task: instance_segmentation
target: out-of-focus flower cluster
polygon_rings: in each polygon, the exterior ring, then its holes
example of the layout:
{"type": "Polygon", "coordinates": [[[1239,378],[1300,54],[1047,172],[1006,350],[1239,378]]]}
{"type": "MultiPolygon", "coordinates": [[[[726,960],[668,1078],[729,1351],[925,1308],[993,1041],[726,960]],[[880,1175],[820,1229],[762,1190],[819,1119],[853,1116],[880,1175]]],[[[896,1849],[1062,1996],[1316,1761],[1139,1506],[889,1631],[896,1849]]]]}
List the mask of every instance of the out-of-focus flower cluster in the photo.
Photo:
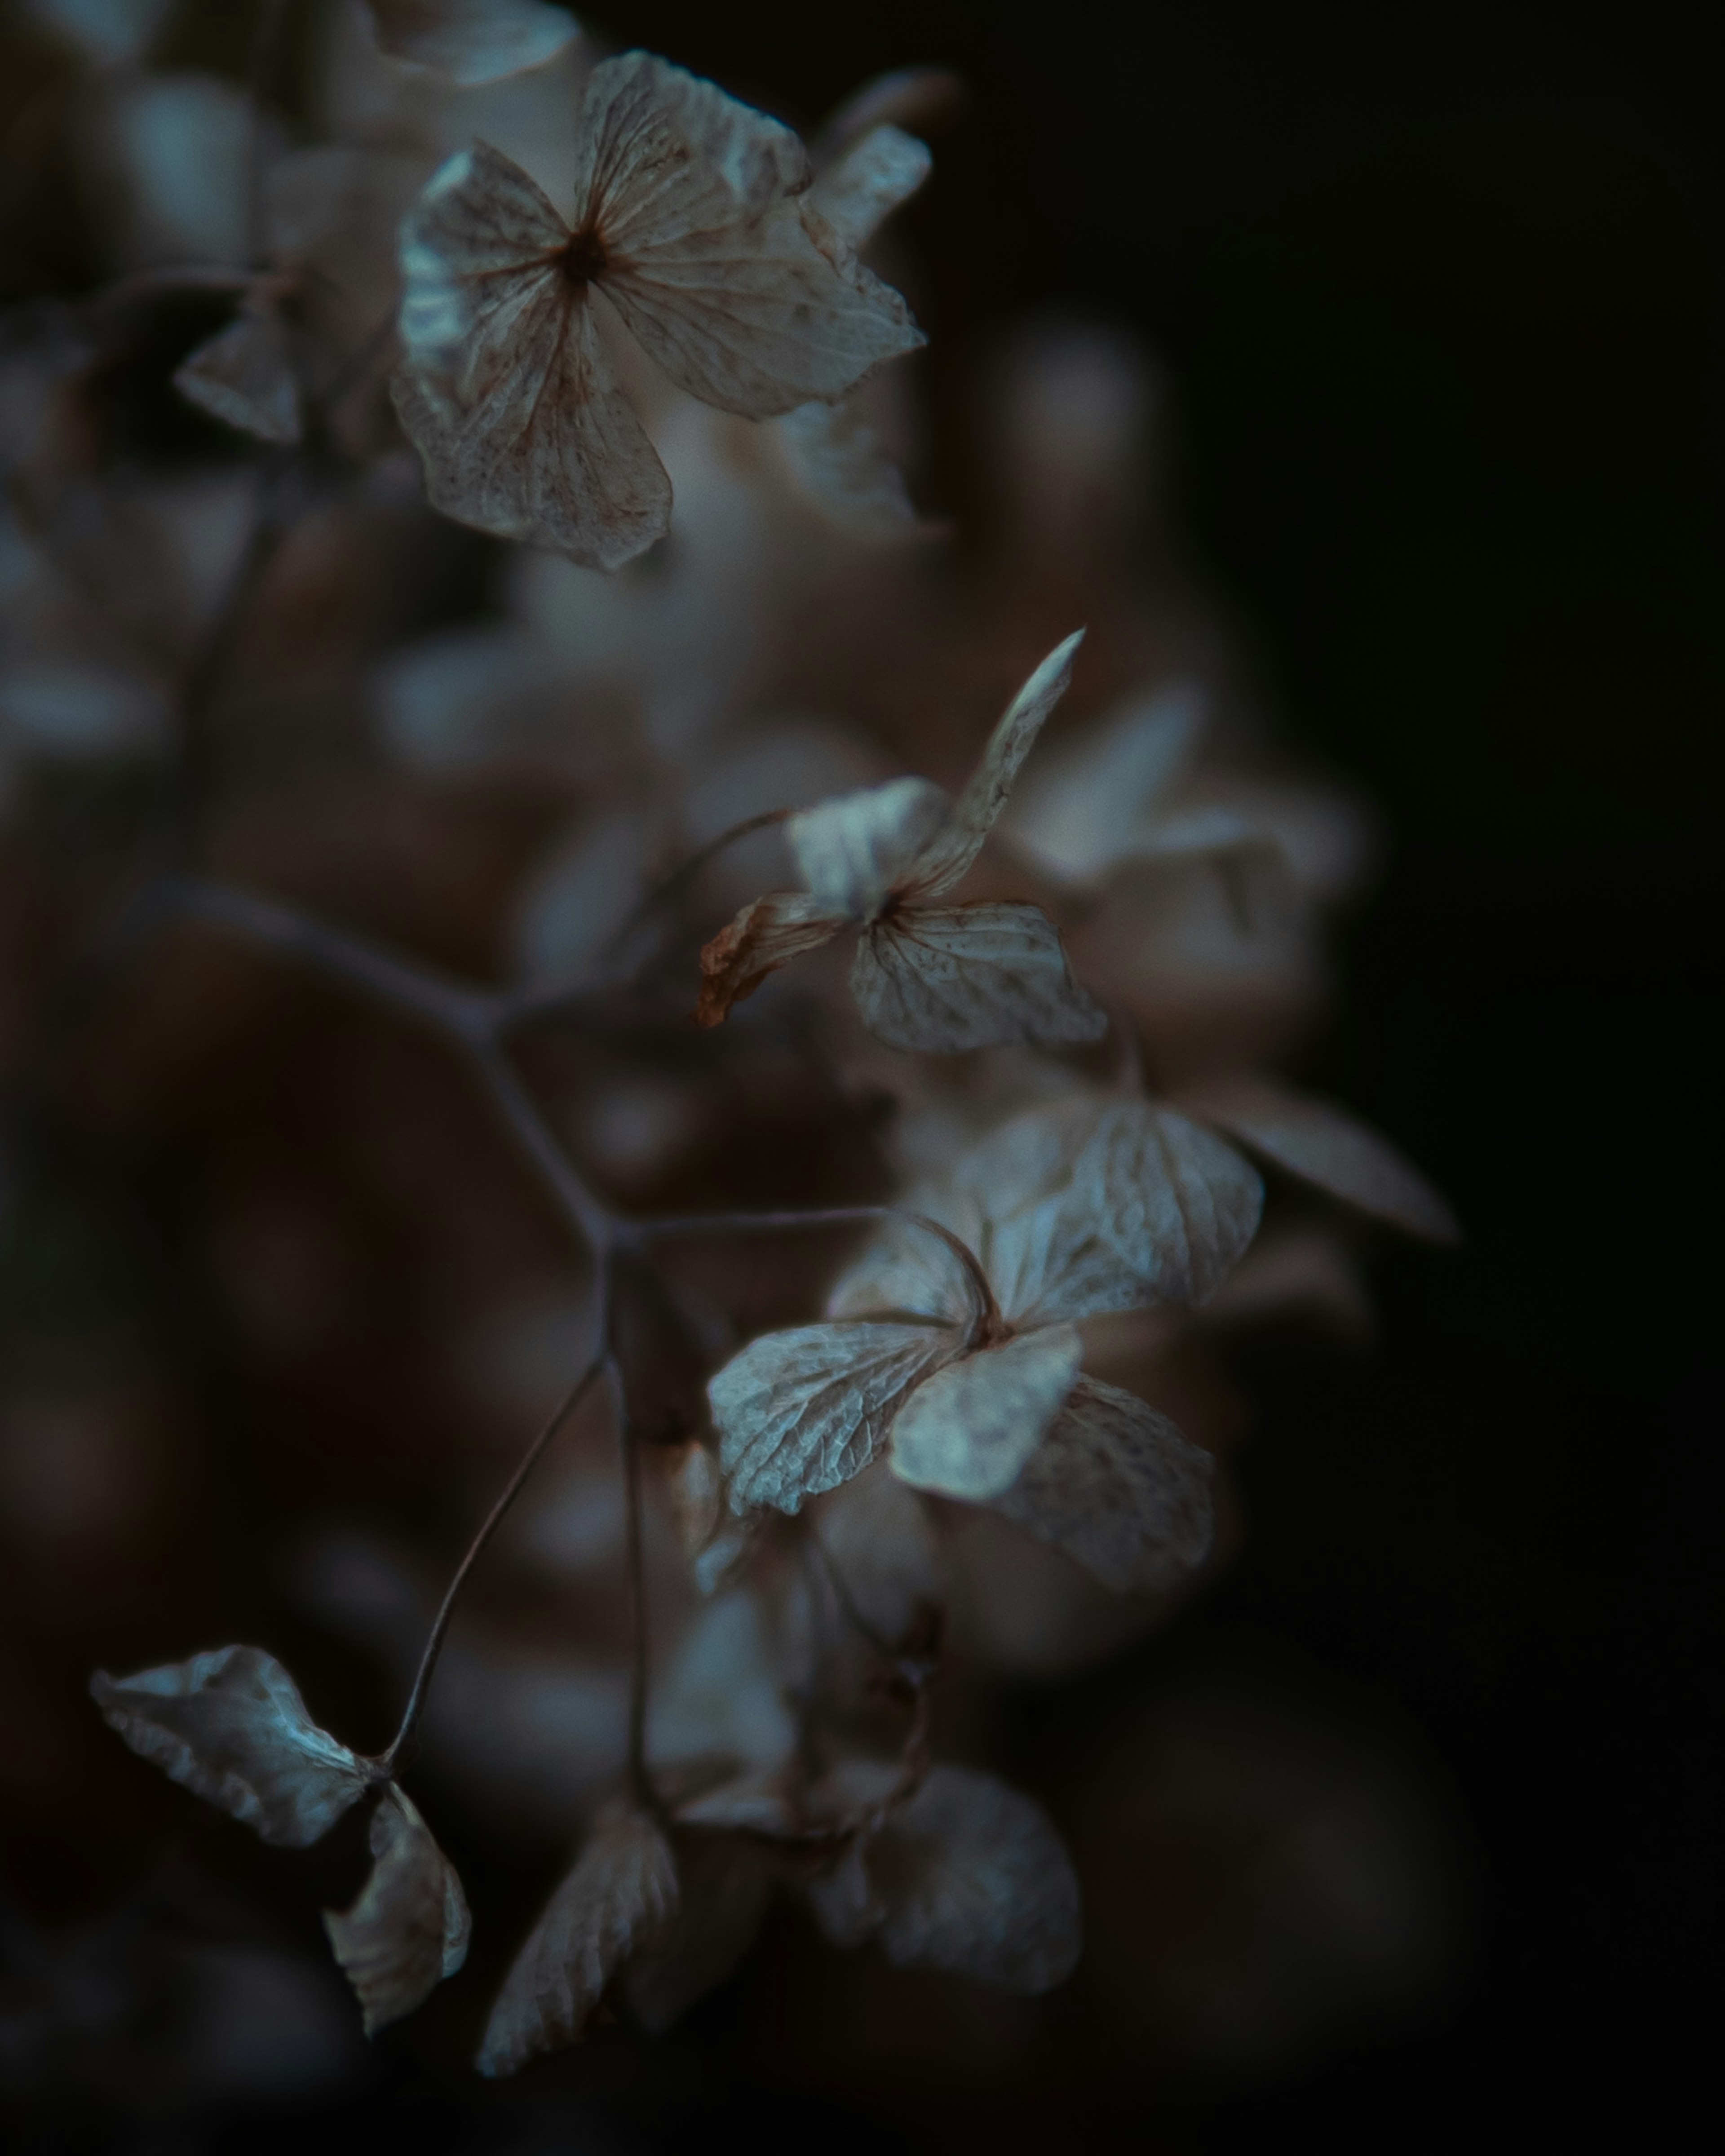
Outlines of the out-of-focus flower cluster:
{"type": "MultiPolygon", "coordinates": [[[[988,531],[924,515],[912,288],[938,321],[939,268],[900,249],[889,220],[931,177],[924,141],[954,85],[918,72],[870,85],[810,141],[656,57],[613,54],[537,0],[259,8],[249,81],[151,67],[171,0],[33,0],[29,17],[69,57],[19,140],[11,243],[28,269],[0,329],[0,770],[8,851],[8,1328],[24,1348],[3,1405],[8,1509],[72,1581],[125,1558],[136,1578],[69,1628],[78,1652],[146,1670],[93,1686],[128,1745],[270,1843],[306,1849],[366,1817],[371,1868],[326,1933],[372,2031],[415,2010],[468,1953],[468,1900],[421,1807],[576,1855],[499,1984],[477,2056],[496,2075],[578,2034],[602,2003],[659,2032],[732,1973],[776,1908],[799,1907],[830,1943],[1034,1995],[1071,1974],[1083,1932],[1078,1876],[1045,1809],[991,1771],[996,1704],[1012,1685],[1083,1672],[1164,1621],[1235,1532],[1219,1458],[1241,1422],[1232,1346],[1265,1328],[1367,1329],[1360,1255],[1373,1228],[1446,1240],[1445,1204],[1383,1137],[1279,1076],[1324,1009],[1326,921],[1369,862],[1361,806],[1287,764],[1159,519],[1155,374],[1106,330],[1028,319],[983,383],[998,505],[988,531]],[[80,1207],[110,1241],[164,1152],[180,1164],[174,1233],[205,1285],[195,1320],[135,1281],[103,1299],[52,1242],[80,1207]],[[386,1681],[409,1688],[396,1741],[374,1754],[330,1734],[273,1650],[198,1645],[190,1627],[230,1609],[312,1667],[363,1727],[386,1681]],[[548,1456],[444,1635],[434,1563],[543,1418],[548,1456]],[[158,1588],[187,1522],[257,1582],[158,1588]],[[212,1432],[254,1466],[206,1483],[212,1432]],[[283,22],[308,62],[285,95],[283,22]]],[[[35,2003],[6,2023],[8,2072],[129,2027],[124,1984],[94,2007],[21,1914],[12,1951],[35,2003]]]]}

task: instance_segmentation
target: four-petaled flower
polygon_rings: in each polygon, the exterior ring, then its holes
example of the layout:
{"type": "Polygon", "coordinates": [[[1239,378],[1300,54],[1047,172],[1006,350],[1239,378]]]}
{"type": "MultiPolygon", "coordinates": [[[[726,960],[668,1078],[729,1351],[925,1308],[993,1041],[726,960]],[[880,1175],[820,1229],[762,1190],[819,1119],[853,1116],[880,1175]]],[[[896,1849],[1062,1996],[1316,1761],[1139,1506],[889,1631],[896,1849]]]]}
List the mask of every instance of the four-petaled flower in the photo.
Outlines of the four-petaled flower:
{"type": "Polygon", "coordinates": [[[1024,901],[932,905],[969,870],[1005,803],[1019,767],[1067,684],[1081,630],[1065,640],[1030,675],[996,727],[979,764],[957,803],[928,780],[905,778],[820,803],[788,819],[788,840],[808,889],[770,893],[748,905],[701,953],[704,982],[696,1019],[711,1027],[788,959],[825,944],[850,923],[861,927],[850,983],[865,1024],[880,1039],[897,1047],[947,1053],[1004,1045],[1080,1043],[1100,1038],[1106,1016],[1071,977],[1055,926],[1038,906],[1024,901]]]}

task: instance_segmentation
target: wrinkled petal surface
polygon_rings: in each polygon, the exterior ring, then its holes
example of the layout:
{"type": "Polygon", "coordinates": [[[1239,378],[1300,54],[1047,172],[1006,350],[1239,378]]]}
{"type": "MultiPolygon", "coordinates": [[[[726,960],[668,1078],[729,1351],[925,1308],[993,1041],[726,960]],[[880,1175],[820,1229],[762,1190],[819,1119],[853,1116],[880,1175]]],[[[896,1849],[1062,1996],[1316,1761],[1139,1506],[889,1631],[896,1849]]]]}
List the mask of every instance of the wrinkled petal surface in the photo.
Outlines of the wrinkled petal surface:
{"type": "Polygon", "coordinates": [[[571,1873],[559,1887],[510,1971],[489,2021],[477,2063],[481,2073],[495,2077],[513,2073],[533,2055],[574,2040],[615,1974],[631,1956],[647,1948],[675,1917],[679,1901],[678,1870],[670,1847],[655,1822],[639,1812],[623,1811],[601,1820],[571,1873]]]}
{"type": "Polygon", "coordinates": [[[786,825],[788,843],[811,896],[821,906],[849,918],[865,921],[873,916],[949,814],[950,802],[942,789],[927,781],[911,776],[839,797],[791,816],[786,825]]]}
{"type": "Polygon", "coordinates": [[[894,1472],[911,1486],[976,1502],[997,1496],[1013,1483],[1059,1412],[1077,1377],[1082,1345],[1071,1326],[1057,1326],[1024,1334],[952,1362],[917,1388],[900,1413],[891,1431],[894,1472]]]}
{"type": "Polygon", "coordinates": [[[764,1335],[737,1356],[710,1380],[708,1394],[735,1511],[763,1504],[795,1513],[806,1496],[836,1486],[867,1466],[880,1452],[907,1392],[958,1350],[958,1339],[944,1327],[862,1322],[819,1325],[764,1335]]]}
{"type": "Polygon", "coordinates": [[[1121,1592],[1149,1593],[1166,1587],[1203,1562],[1213,1541],[1209,1455],[1185,1439],[1172,1421],[1133,1395],[1084,1375],[1016,1481],[993,1502],[997,1511],[1042,1539],[1063,1548],[1109,1587],[1121,1592]]]}
{"type": "Polygon", "coordinates": [[[771,892],[742,909],[731,923],[704,947],[699,957],[704,980],[694,1018],[704,1028],[721,1024],[734,1004],[751,995],[771,973],[796,957],[823,947],[846,925],[847,915],[826,906],[806,892],[771,892]]]}
{"type": "Polygon", "coordinates": [[[232,1645],[118,1680],[100,1671],[91,1677],[90,1691],[107,1722],[136,1752],[162,1768],[171,1778],[254,1828],[264,1841],[295,1849],[311,1845],[367,1790],[369,1780],[357,1756],[311,1721],[290,1675],[272,1656],[255,1647],[232,1645]]]}
{"type": "Polygon", "coordinates": [[[1358,1118],[1331,1102],[1301,1095],[1265,1079],[1232,1080],[1192,1094],[1183,1101],[1192,1114],[1230,1132],[1266,1160],[1360,1209],[1426,1240],[1447,1245],[1460,1240],[1460,1226],[1444,1198],[1390,1142],[1358,1118]]]}
{"type": "Polygon", "coordinates": [[[481,85],[542,64],[561,51],[578,34],[578,24],[565,9],[536,0],[366,0],[379,49],[393,59],[441,74],[461,87],[481,85]]]}
{"type": "Polygon", "coordinates": [[[470,1932],[470,1917],[459,1880],[408,1796],[391,1784],[373,1813],[368,1840],[375,1866],[357,1900],[347,1912],[325,1912],[323,1921],[337,1961],[347,1974],[362,2006],[367,2035],[414,2011],[439,1981],[457,1973],[465,1959],[470,1932]]]}
{"type": "Polygon", "coordinates": [[[1025,902],[983,902],[942,910],[908,905],[863,933],[850,973],[850,987],[868,1029],[892,1046],[928,1052],[958,1053],[989,1045],[1072,1044],[1098,1040],[1106,1029],[1107,1018],[1070,973],[1056,928],[1039,907],[1025,902]]]}
{"type": "Polygon", "coordinates": [[[1255,1232],[1262,1208],[1262,1181],[1237,1152],[1183,1116],[1139,1099],[1118,1102],[1105,1110],[1074,1172],[1075,1191],[1089,1207],[1107,1242],[1149,1290],[1152,1300],[1190,1306],[1206,1301],[1244,1254],[1255,1232]]]}
{"type": "Polygon", "coordinates": [[[195,349],[173,374],[174,386],[187,399],[223,423],[271,443],[287,445],[299,442],[302,432],[298,387],[284,325],[274,309],[244,311],[232,324],[195,349]]]}

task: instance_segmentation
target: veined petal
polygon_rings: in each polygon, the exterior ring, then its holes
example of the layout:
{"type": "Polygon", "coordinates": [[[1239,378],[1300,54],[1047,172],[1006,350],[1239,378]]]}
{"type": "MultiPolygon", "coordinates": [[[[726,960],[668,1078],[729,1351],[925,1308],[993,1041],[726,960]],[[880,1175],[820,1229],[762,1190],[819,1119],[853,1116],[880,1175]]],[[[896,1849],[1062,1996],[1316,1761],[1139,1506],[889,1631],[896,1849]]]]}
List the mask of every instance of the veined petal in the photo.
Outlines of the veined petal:
{"type": "Polygon", "coordinates": [[[697,1024],[709,1028],[722,1022],[733,1004],[752,993],[769,973],[798,956],[825,945],[847,922],[847,914],[828,908],[806,892],[774,892],[751,903],[704,947],[700,955],[703,981],[695,1017],[697,1024]]]}
{"type": "Polygon", "coordinates": [[[868,1466],[880,1450],[906,1394],[958,1350],[958,1337],[945,1326],[860,1322],[812,1326],[763,1336],[732,1359],[710,1380],[708,1394],[735,1511],[764,1503],[795,1513],[806,1496],[835,1486],[868,1466]]]}
{"type": "Polygon", "coordinates": [[[1067,1402],[1014,1484],[993,1501],[996,1510],[1044,1540],[1063,1548],[1108,1586],[1120,1592],[1152,1592],[1167,1586],[1204,1561],[1213,1537],[1210,1455],[1185,1439],[1173,1423],[1137,1397],[1087,1376],[1080,1377],[1067,1402]]]}
{"type": "Polygon", "coordinates": [[[173,386],[190,402],[225,424],[274,444],[290,446],[302,438],[299,392],[285,326],[273,306],[245,310],[223,330],[198,346],[175,371],[173,386]]]}
{"type": "Polygon", "coordinates": [[[1262,1207],[1262,1180],[1238,1153],[1186,1117],[1140,1099],[1114,1103],[1105,1110],[1074,1170],[1074,1194],[1089,1209],[1105,1240],[1146,1286],[1148,1300],[1192,1306],[1206,1301],[1244,1255],[1256,1229],[1262,1207]]]}
{"type": "Polygon", "coordinates": [[[809,200],[847,244],[860,250],[869,242],[884,219],[921,188],[932,169],[932,157],[926,145],[893,125],[876,126],[850,145],[834,162],[819,173],[809,189],[809,200]]]}
{"type": "Polygon", "coordinates": [[[1038,906],[1024,902],[986,902],[947,909],[907,906],[862,934],[850,978],[852,991],[868,1029],[892,1046],[952,1054],[991,1045],[1075,1043],[1098,1040],[1106,1029],[1106,1015],[1072,978],[1055,926],[1038,906]]]}
{"type": "Polygon", "coordinates": [[[1082,1347],[1074,1327],[1060,1325],[1024,1334],[960,1358],[920,1384],[900,1413],[893,1427],[892,1465],[899,1477],[915,1486],[977,1502],[997,1496],[1014,1481],[1059,1412],[1077,1376],[1082,1347]]]}
{"type": "Polygon", "coordinates": [[[910,896],[936,896],[955,885],[972,865],[1007,801],[1017,773],[1049,716],[1069,686],[1074,657],[1086,632],[1081,630],[1071,634],[1040,664],[1016,695],[995,729],[948,824],[918,864],[910,896]]]}
{"type": "Polygon", "coordinates": [[[951,803],[942,790],[925,779],[904,778],[836,798],[791,816],[787,825],[788,843],[810,894],[820,906],[852,919],[866,921],[880,909],[899,878],[948,816],[951,803]]]}
{"type": "Polygon", "coordinates": [[[565,9],[536,0],[367,0],[367,10],[379,49],[397,61],[441,74],[464,89],[489,83],[545,64],[578,35],[578,24],[565,9]]]}
{"type": "Polygon", "coordinates": [[[465,403],[491,393],[501,353],[487,345],[486,326],[499,318],[510,335],[522,303],[522,287],[536,296],[562,281],[557,256],[570,238],[567,226],[536,182],[513,162],[485,142],[475,142],[438,168],[403,224],[399,251],[403,286],[399,336],[409,365],[448,375],[453,390],[465,403]]]}
{"type": "Polygon", "coordinates": [[[471,1922],[459,1880],[408,1796],[393,1784],[388,1786],[370,1823],[369,1841],[374,1867],[353,1907],[344,1912],[326,1911],[322,1920],[334,1952],[359,1998],[367,2036],[416,2010],[438,1983],[458,1972],[465,1959],[471,1922]]]}
{"type": "Polygon", "coordinates": [[[1447,1245],[1459,1240],[1461,1229],[1447,1202],[1411,1163],[1382,1135],[1335,1104],[1302,1095],[1263,1078],[1240,1078],[1196,1091],[1182,1101],[1192,1115],[1230,1132],[1262,1158],[1365,1212],[1425,1240],[1447,1245]]]}
{"type": "MultiPolygon", "coordinates": [[[[845,1270],[829,1293],[826,1314],[834,1319],[911,1314],[957,1327],[968,1327],[977,1315],[974,1293],[961,1261],[945,1243],[911,1221],[894,1220],[886,1224],[845,1270]]],[[[983,1251],[988,1224],[982,1205],[972,1194],[927,1187],[912,1191],[903,1204],[948,1229],[978,1255],[983,1251]]]]}

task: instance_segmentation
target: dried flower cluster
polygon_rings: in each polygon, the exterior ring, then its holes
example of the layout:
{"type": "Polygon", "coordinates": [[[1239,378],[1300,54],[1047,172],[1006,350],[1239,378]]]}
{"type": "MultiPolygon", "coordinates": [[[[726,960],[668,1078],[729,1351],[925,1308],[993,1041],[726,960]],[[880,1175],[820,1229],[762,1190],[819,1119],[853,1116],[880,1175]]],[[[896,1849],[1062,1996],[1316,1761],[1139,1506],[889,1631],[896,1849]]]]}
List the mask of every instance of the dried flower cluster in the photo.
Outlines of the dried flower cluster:
{"type": "MultiPolygon", "coordinates": [[[[326,1932],[372,2032],[412,2012],[467,1954],[463,1887],[402,1782],[422,1738],[434,1771],[510,1775],[511,1750],[435,1701],[456,1594],[541,1455],[607,1397],[621,1439],[620,1504],[572,1568],[619,1568],[628,1637],[598,1646],[556,1786],[580,1847],[501,1985],[477,2058],[495,2076],[578,2035],[603,1998],[661,2030],[739,1964],[777,1897],[798,1899],[831,1942],[1029,1994],[1060,1984],[1080,1954],[1079,1887],[1062,1842],[1039,1804],[976,1767],[935,1762],[942,1685],[992,1666],[1071,1668],[1156,1621],[1212,1549],[1214,1450],[1155,1403],[1155,1378],[1270,1310],[1356,1306],[1351,1215],[1440,1241],[1454,1233],[1442,1201],[1382,1137],[1266,1072],[1317,1005],[1320,915],[1358,866],[1358,821],[1347,804],[1277,769],[1220,711],[1226,672],[1196,632],[1157,641],[1123,578],[1126,434],[1085,370],[1132,384],[1106,340],[1032,347],[1006,417],[1024,506],[998,618],[978,619],[889,452],[908,432],[900,360],[923,341],[904,299],[859,258],[930,172],[917,125],[944,86],[910,74],[865,90],[808,151],[789,128],[645,53],[598,58],[563,10],[531,0],[426,0],[327,11],[328,81],[295,141],[270,105],[280,8],[264,7],[253,90],[146,65],[169,0],[36,0],[35,14],[86,57],[71,123],[115,251],[98,290],[20,309],[4,330],[0,740],[21,818],[44,770],[175,772],[172,868],[159,829],[97,894],[91,917],[111,967],[116,888],[125,957],[168,934],[216,936],[309,966],[429,1029],[466,1062],[561,1209],[581,1271],[565,1293],[573,1378],[470,1550],[430,1628],[395,1740],[369,1757],[321,1728],[271,1654],[234,1645],[92,1686],[103,1716],[131,1748],[275,1845],[303,1849],[369,1802],[371,1878],[326,1932]],[[259,891],[307,884],[264,839],[244,741],[323,709],[357,711],[397,784],[432,797],[493,785],[567,805],[539,861],[514,879],[512,981],[472,987],[259,891]],[[791,1206],[685,1172],[790,1070],[827,1120],[791,1206]],[[129,452],[114,385],[157,371],[209,434],[182,469],[129,452]],[[454,539],[433,514],[525,549],[499,558],[501,607],[428,630],[454,539]],[[1053,551],[1094,588],[1097,632],[1019,613],[1010,587],[1053,551]],[[877,732],[773,716],[794,699],[834,698],[866,666],[897,685],[877,732]],[[958,791],[890,769],[886,743],[950,774],[1033,638],[1045,643],[958,791]],[[572,1076],[536,1076],[528,1046],[558,1034],[578,1045],[572,1076]],[[492,111],[513,151],[465,135],[501,80],[531,94],[492,111]],[[849,1249],[821,1306],[806,1265],[842,1234],[849,1249]],[[815,954],[854,931],[847,983],[815,954]]],[[[503,1697],[457,1628],[440,1680],[480,1718],[503,1697]]]]}

